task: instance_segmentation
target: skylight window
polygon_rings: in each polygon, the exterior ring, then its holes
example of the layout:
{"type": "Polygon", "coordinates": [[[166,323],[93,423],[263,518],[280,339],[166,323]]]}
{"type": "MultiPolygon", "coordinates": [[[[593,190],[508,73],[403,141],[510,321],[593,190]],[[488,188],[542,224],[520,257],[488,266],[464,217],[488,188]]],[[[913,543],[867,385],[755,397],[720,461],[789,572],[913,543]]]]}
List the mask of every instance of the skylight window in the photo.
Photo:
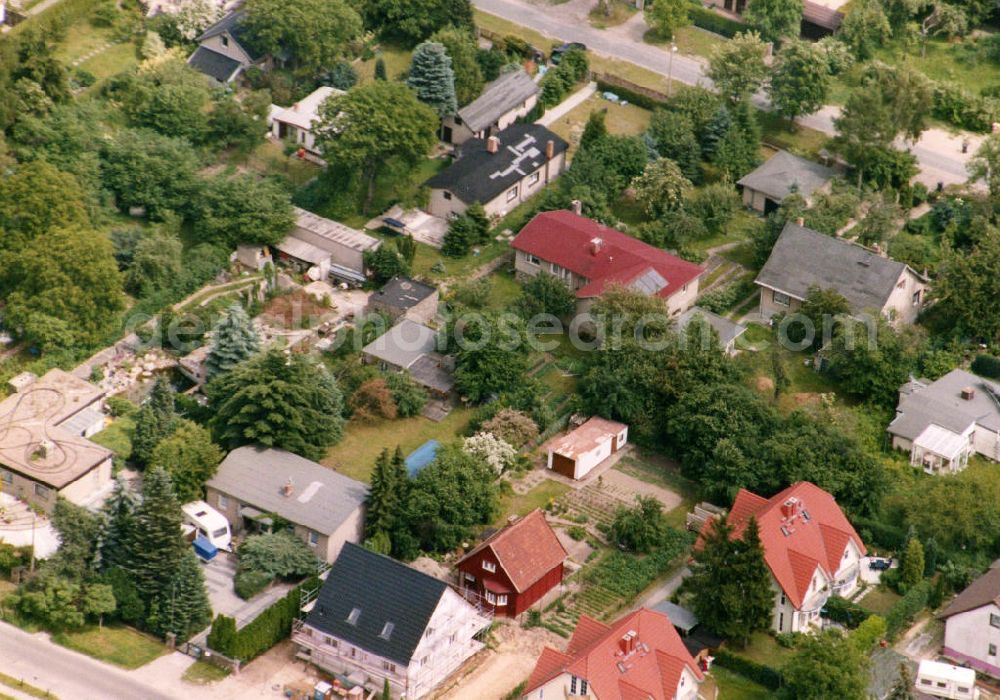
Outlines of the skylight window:
{"type": "Polygon", "coordinates": [[[351,611],[346,620],[347,623],[356,626],[359,618],[362,612],[360,608],[355,607],[351,611]]]}
{"type": "Polygon", "coordinates": [[[389,640],[391,636],[394,629],[394,622],[386,622],[379,636],[381,638],[387,641],[389,640]]]}

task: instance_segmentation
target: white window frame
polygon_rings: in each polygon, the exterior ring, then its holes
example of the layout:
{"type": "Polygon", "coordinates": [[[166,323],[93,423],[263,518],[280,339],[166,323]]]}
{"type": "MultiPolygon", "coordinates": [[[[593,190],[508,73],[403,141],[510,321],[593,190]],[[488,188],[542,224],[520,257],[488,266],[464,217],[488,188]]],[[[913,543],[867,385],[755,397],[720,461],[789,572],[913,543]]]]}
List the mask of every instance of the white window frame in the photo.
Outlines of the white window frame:
{"type": "Polygon", "coordinates": [[[318,533],[310,530],[308,533],[307,540],[309,547],[315,547],[318,545],[319,537],[318,533]]]}
{"type": "Polygon", "coordinates": [[[540,173],[541,172],[537,171],[529,175],[528,182],[529,187],[536,185],[540,180],[540,173]]]}
{"type": "Polygon", "coordinates": [[[219,493],[217,497],[217,504],[220,509],[228,509],[229,505],[229,498],[223,494],[219,493]]]}
{"type": "Polygon", "coordinates": [[[506,201],[510,202],[516,199],[519,193],[519,189],[518,185],[514,185],[511,189],[507,191],[506,197],[506,201]]]}
{"type": "Polygon", "coordinates": [[[490,591],[486,591],[485,596],[487,603],[494,605],[496,604],[496,595],[490,591]]]}
{"type": "Polygon", "coordinates": [[[990,613],[989,618],[989,624],[993,627],[1000,628],[1000,615],[994,613],[990,613]]]}
{"type": "Polygon", "coordinates": [[[535,266],[540,266],[541,261],[538,257],[534,255],[529,253],[525,253],[525,259],[528,264],[535,266]]]}
{"type": "Polygon", "coordinates": [[[777,305],[786,307],[791,305],[790,304],[791,297],[785,293],[779,292],[776,290],[772,290],[772,301],[777,305]]]}
{"type": "Polygon", "coordinates": [[[502,607],[508,605],[508,596],[504,594],[496,596],[496,603],[497,607],[502,607]]]}
{"type": "Polygon", "coordinates": [[[486,559],[482,559],[482,569],[483,569],[491,573],[496,573],[496,567],[495,563],[486,559]]]}

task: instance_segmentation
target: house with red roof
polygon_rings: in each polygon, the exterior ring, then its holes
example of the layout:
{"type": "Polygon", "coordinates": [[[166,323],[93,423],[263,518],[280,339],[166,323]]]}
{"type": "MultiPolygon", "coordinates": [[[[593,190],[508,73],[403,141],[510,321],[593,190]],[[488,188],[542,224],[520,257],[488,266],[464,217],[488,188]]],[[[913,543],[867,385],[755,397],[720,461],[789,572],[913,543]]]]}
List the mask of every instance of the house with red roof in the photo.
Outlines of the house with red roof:
{"type": "MultiPolygon", "coordinates": [[[[740,490],[729,513],[728,523],[733,529],[733,537],[741,537],[751,517],[757,519],[766,563],[771,571],[775,600],[772,628],[778,632],[806,632],[820,623],[820,612],[831,595],[846,597],[857,588],[861,561],[866,552],[865,546],[830,493],[809,482],[797,482],[769,499],[763,498],[744,489],[740,490]]],[[[712,524],[710,519],[702,529],[702,538],[712,524]]]]}
{"type": "Polygon", "coordinates": [[[537,214],[510,243],[515,250],[515,272],[522,280],[544,271],[562,279],[577,296],[577,313],[586,313],[594,299],[613,286],[621,286],[662,299],[670,316],[680,315],[693,305],[698,294],[699,281],[704,269],[626,234],[570,211],[550,211],[537,214]]]}
{"type": "Polygon", "coordinates": [[[515,617],[525,611],[561,582],[567,553],[541,511],[537,509],[529,514],[516,520],[491,536],[457,562],[459,587],[467,597],[472,597],[497,616],[515,617]]]}
{"type": "Polygon", "coordinates": [[[700,668],[686,648],[667,615],[644,608],[629,614],[612,624],[604,624],[582,614],[565,652],[545,647],[525,687],[524,700],[546,700],[577,697],[592,700],[694,700],[704,676],[700,668]]]}

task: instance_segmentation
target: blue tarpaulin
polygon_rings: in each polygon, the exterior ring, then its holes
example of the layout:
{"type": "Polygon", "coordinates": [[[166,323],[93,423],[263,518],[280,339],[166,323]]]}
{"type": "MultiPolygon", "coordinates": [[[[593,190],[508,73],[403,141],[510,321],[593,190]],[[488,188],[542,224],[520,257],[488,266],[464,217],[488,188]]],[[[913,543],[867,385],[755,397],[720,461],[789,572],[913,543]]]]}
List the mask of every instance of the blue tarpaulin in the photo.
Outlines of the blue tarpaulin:
{"type": "Polygon", "coordinates": [[[405,458],[405,463],[409,476],[413,477],[434,461],[441,444],[436,439],[431,439],[422,445],[408,456],[405,458]]]}
{"type": "Polygon", "coordinates": [[[200,536],[194,540],[193,545],[196,554],[202,559],[206,561],[212,560],[218,554],[218,549],[208,540],[200,536]]]}

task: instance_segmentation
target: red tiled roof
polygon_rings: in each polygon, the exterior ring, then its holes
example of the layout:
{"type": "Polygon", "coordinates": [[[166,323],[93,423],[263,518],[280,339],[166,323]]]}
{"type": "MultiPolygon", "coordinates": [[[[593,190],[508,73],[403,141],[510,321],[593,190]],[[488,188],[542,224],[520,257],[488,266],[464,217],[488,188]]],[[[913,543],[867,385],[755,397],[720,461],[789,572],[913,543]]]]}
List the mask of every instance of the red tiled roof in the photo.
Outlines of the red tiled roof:
{"type": "Polygon", "coordinates": [[[704,270],[698,265],[681,259],[614,229],[568,211],[551,211],[537,214],[510,243],[514,248],[560,266],[590,281],[587,285],[576,291],[578,298],[589,298],[598,296],[610,286],[615,284],[627,286],[653,270],[667,282],[657,295],[666,299],[700,276],[704,270]],[[591,243],[596,239],[602,240],[599,248],[591,243]]]}
{"type": "Polygon", "coordinates": [[[595,698],[620,698],[624,700],[669,700],[674,697],[683,671],[686,667],[698,681],[703,680],[703,675],[667,616],[663,613],[642,608],[607,626],[582,615],[565,654],[549,648],[544,648],[524,692],[530,692],[564,673],[569,673],[587,681],[595,698]],[[620,640],[628,632],[636,633],[635,650],[626,656],[619,647],[620,640]]]}
{"type": "Polygon", "coordinates": [[[865,546],[842,512],[832,495],[810,482],[797,482],[769,499],[765,499],[744,489],[740,490],[731,508],[728,522],[733,528],[733,537],[740,537],[751,515],[756,518],[765,552],[765,560],[782,589],[796,608],[800,608],[807,594],[812,577],[817,567],[821,568],[828,577],[832,578],[838,569],[849,540],[853,540],[863,555],[866,551],[865,546]],[[786,519],[782,506],[793,497],[798,500],[798,514],[786,519]]]}
{"type": "Polygon", "coordinates": [[[536,509],[493,535],[466,555],[459,561],[458,565],[487,548],[491,549],[500,565],[506,573],[518,593],[524,591],[566,559],[567,553],[546,520],[543,511],[536,509]]]}

